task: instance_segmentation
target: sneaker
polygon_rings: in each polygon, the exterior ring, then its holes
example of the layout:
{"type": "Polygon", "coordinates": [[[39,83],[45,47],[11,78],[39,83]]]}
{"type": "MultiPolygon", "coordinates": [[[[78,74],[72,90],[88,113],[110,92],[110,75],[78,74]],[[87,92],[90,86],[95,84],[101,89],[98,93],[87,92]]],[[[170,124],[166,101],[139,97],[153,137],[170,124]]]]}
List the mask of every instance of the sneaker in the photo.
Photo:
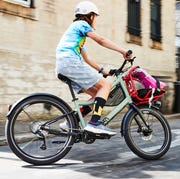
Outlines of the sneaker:
{"type": "Polygon", "coordinates": [[[111,135],[112,136],[116,134],[116,132],[114,132],[109,128],[103,125],[104,124],[95,125],[88,122],[87,126],[83,129],[89,132],[91,132],[97,134],[104,134],[111,135]]]}
{"type": "Polygon", "coordinates": [[[65,121],[61,123],[60,122],[59,126],[61,129],[67,131],[69,128],[67,121],[65,121]]]}

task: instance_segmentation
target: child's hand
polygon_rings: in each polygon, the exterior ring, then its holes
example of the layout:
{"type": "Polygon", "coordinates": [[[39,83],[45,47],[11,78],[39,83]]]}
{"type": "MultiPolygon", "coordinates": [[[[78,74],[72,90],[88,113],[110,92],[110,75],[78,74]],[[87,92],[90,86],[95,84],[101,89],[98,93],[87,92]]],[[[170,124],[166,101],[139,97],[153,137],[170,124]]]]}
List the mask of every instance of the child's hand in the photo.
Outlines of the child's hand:
{"type": "Polygon", "coordinates": [[[102,73],[103,75],[104,76],[110,76],[109,71],[105,70],[104,69],[102,73]]]}
{"type": "Polygon", "coordinates": [[[131,59],[133,55],[132,56],[133,52],[130,50],[126,51],[124,51],[123,54],[124,59],[126,60],[130,60],[131,59]]]}
{"type": "Polygon", "coordinates": [[[112,75],[108,72],[110,71],[105,70],[104,69],[102,73],[104,78],[105,78],[109,76],[110,76],[112,75]]]}

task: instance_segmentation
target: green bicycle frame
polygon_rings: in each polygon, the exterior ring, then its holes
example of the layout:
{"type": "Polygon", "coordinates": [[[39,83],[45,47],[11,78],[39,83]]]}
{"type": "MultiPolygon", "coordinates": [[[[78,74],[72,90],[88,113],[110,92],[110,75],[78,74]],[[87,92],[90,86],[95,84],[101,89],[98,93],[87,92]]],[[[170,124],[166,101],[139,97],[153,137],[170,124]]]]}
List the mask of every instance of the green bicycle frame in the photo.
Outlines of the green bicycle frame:
{"type": "MultiPolygon", "coordinates": [[[[112,90],[117,84],[121,84],[122,90],[124,94],[125,97],[124,98],[122,102],[113,108],[113,110],[104,117],[103,118],[102,120],[105,125],[109,123],[117,114],[123,110],[125,106],[132,103],[132,100],[127,90],[125,82],[124,82],[121,73],[120,76],[119,74],[113,82],[112,85],[112,90]]],[[[86,125],[80,110],[80,107],[84,105],[93,105],[94,103],[94,101],[85,102],[79,101],[78,100],[76,97],[73,101],[74,103],[75,109],[76,109],[80,119],[80,122],[83,129],[86,125]]]]}

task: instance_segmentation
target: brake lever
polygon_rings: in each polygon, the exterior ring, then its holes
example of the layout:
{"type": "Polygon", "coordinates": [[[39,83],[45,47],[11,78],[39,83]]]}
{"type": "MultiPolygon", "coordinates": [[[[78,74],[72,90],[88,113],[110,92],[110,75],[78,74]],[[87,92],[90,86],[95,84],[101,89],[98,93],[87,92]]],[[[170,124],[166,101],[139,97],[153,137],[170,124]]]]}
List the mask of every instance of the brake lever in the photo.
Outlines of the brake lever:
{"type": "Polygon", "coordinates": [[[131,64],[132,66],[133,64],[134,60],[136,57],[131,58],[133,59],[128,60],[131,64]]]}

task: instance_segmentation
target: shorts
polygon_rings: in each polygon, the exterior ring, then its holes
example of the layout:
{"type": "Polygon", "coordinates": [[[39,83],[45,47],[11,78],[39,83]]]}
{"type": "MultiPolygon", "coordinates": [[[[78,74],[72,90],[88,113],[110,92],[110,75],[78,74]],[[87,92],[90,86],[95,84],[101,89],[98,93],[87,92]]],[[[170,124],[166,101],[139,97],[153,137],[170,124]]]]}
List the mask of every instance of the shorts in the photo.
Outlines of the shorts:
{"type": "Polygon", "coordinates": [[[77,92],[79,92],[83,89],[88,89],[90,88],[98,82],[102,77],[102,75],[97,72],[97,71],[87,64],[81,60],[76,58],[77,59],[68,58],[64,58],[62,59],[60,58],[56,60],[56,75],[61,74],[67,77],[73,81],[72,85],[73,89],[77,92]]]}

